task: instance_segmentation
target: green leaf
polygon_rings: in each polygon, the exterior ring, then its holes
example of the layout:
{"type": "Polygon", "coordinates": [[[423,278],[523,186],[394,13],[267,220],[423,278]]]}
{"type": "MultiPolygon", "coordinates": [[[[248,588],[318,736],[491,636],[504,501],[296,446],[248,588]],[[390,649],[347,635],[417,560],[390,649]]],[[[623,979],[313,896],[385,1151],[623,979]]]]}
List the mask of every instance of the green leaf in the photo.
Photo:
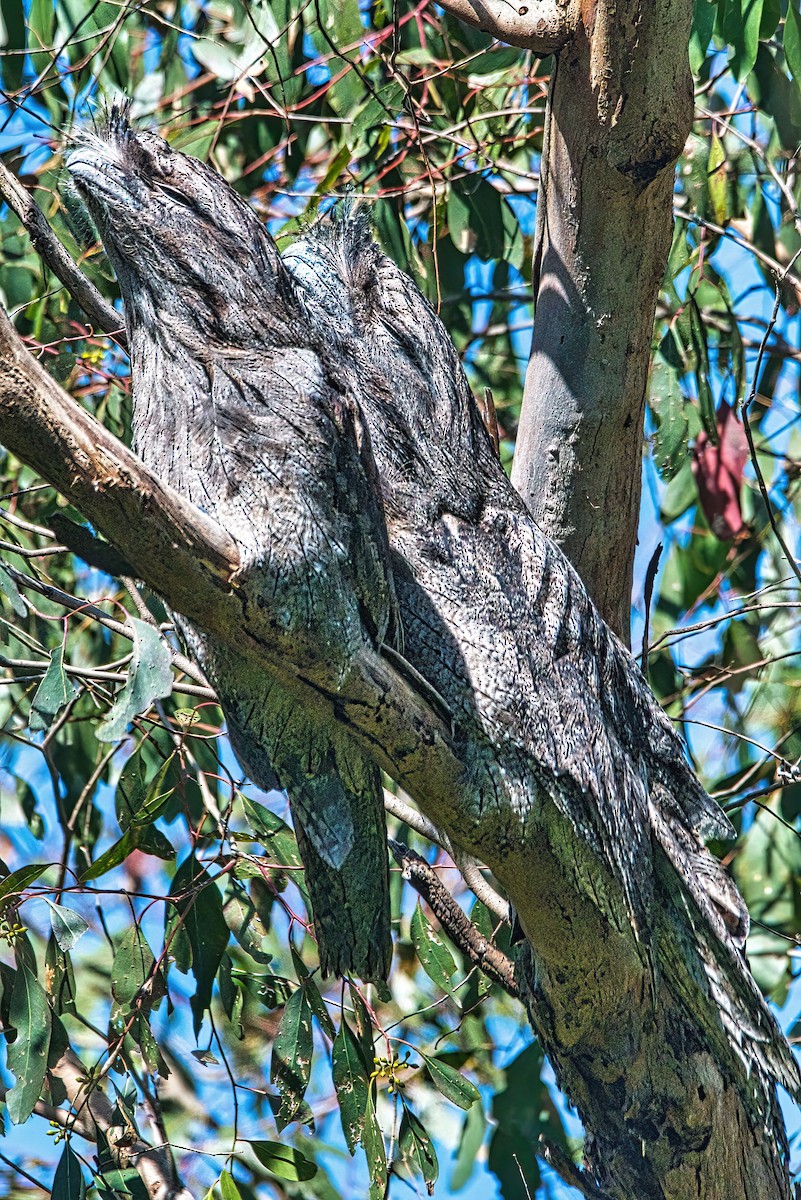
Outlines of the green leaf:
{"type": "Polygon", "coordinates": [[[305,991],[314,1016],[327,1036],[333,1040],[335,1035],[335,1028],[327,1007],[313,978],[306,968],[295,948],[291,947],[293,961],[300,981],[305,991]]]}
{"type": "Polygon", "coordinates": [[[274,1175],[282,1179],[295,1182],[304,1182],[313,1178],[317,1173],[317,1165],[308,1159],[299,1151],[293,1147],[278,1142],[261,1140],[250,1142],[251,1148],[262,1166],[274,1175]]]}
{"type": "Polygon", "coordinates": [[[304,866],[298,850],[296,838],[290,827],[280,818],[264,806],[246,796],[242,796],[243,806],[248,823],[253,833],[263,846],[269,859],[283,866],[296,868],[304,866]]]}
{"type": "Polygon", "coordinates": [[[343,1017],[332,1047],[332,1076],[338,1100],[343,1131],[349,1152],[353,1154],[357,1145],[361,1139],[366,1118],[369,1092],[369,1080],[358,1041],[343,1017]]]}
{"type": "Polygon", "coordinates": [[[14,1124],[22,1124],[29,1118],[43,1089],[52,1029],[52,1014],[46,996],[35,974],[24,964],[17,968],[9,1009],[9,1020],[17,1036],[7,1047],[7,1062],[16,1082],[6,1098],[9,1116],[14,1124]]]}
{"type": "Polygon", "coordinates": [[[21,0],[4,0],[0,22],[0,43],[5,53],[0,58],[4,91],[14,93],[21,87],[24,62],[24,55],[13,51],[23,51],[26,43],[24,6],[21,0]]]}
{"type": "Polygon", "coordinates": [[[35,792],[25,780],[15,776],[16,782],[16,791],[17,799],[31,833],[36,839],[41,841],[44,835],[44,822],[41,815],[37,809],[37,797],[35,792]]]}
{"type": "Polygon", "coordinates": [[[689,450],[688,423],[685,411],[686,401],[680,385],[680,372],[658,355],[654,359],[649,384],[649,404],[658,424],[653,439],[654,460],[662,478],[666,480],[672,479],[686,460],[689,450]]]}
{"type": "Polygon", "coordinates": [[[451,993],[450,981],[457,968],[450,952],[434,931],[418,901],[410,925],[411,937],[418,958],[425,972],[439,988],[446,992],[451,993]]]}
{"type": "Polygon", "coordinates": [[[283,977],[269,974],[255,974],[251,972],[234,971],[233,976],[234,981],[253,995],[268,1009],[273,1009],[285,1005],[293,993],[291,981],[283,977]]]}
{"type": "Polygon", "coordinates": [[[219,1180],[219,1187],[222,1200],[242,1200],[241,1194],[233,1178],[227,1170],[223,1170],[219,1180]]]}
{"type": "Polygon", "coordinates": [[[451,239],[460,252],[464,254],[475,253],[484,260],[499,258],[503,255],[504,243],[503,200],[499,193],[491,184],[479,177],[472,176],[468,182],[454,181],[448,193],[447,210],[448,225],[451,239]]]}
{"type": "Polygon", "coordinates": [[[126,683],[118,695],[108,716],[95,732],[98,740],[106,742],[116,741],[124,736],[129,725],[135,717],[149,710],[154,701],[170,696],[173,681],[170,651],[158,629],[145,622],[129,616],[128,620],[134,631],[132,655],[126,683]]]}
{"type": "Polygon", "coordinates": [[[797,83],[801,86],[801,13],[799,13],[798,0],[789,0],[784,26],[783,37],[783,45],[788,69],[797,83]]]}
{"type": "Polygon", "coordinates": [[[696,377],[699,399],[699,410],[705,431],[714,445],[718,445],[718,432],[714,398],[710,382],[710,369],[707,330],[699,307],[694,297],[690,295],[689,300],[692,344],[696,355],[696,377]]]}
{"type": "Polygon", "coordinates": [[[86,1187],[79,1161],[77,1157],[70,1147],[69,1142],[65,1142],[64,1148],[55,1173],[51,1195],[51,1200],[85,1200],[86,1192],[86,1187]]]}
{"type": "Polygon", "coordinates": [[[487,1123],[482,1106],[478,1104],[471,1107],[465,1119],[450,1181],[450,1187],[453,1192],[459,1191],[467,1182],[471,1175],[476,1158],[483,1143],[487,1123]]]}
{"type": "Polygon", "coordinates": [[[53,49],[55,30],[55,7],[51,0],[32,0],[28,20],[28,25],[30,33],[28,44],[32,51],[30,58],[32,67],[37,76],[48,69],[54,56],[39,50],[46,48],[53,49]]]}
{"type": "Polygon", "coordinates": [[[423,1056],[432,1081],[440,1093],[464,1110],[470,1109],[475,1102],[480,1100],[478,1089],[457,1070],[438,1059],[423,1056]]]}
{"type": "Polygon", "coordinates": [[[695,0],[693,11],[693,23],[689,49],[690,65],[694,74],[698,73],[706,59],[711,40],[716,14],[716,4],[711,0],[695,0]]]}
{"type": "Polygon", "coordinates": [[[175,790],[173,781],[175,752],[171,753],[162,763],[155,777],[147,783],[147,762],[145,754],[145,743],[132,754],[126,762],[120,775],[115,794],[115,808],[122,831],[127,830],[131,825],[144,826],[152,824],[162,814],[175,790]]]}
{"type": "Polygon", "coordinates": [[[372,1094],[368,1095],[367,1113],[362,1135],[362,1144],[366,1157],[370,1179],[369,1200],[385,1200],[388,1179],[386,1151],[380,1126],[377,1119],[372,1094]]]}
{"type": "Polygon", "coordinates": [[[0,882],[0,905],[9,896],[20,894],[33,882],[45,872],[52,863],[35,863],[18,869],[0,882]]]}
{"type": "Polygon", "coordinates": [[[13,610],[18,616],[25,617],[27,613],[27,608],[18,589],[16,584],[6,568],[0,563],[0,593],[4,595],[8,600],[13,610]]]}
{"type": "Polygon", "coordinates": [[[313,1047],[313,1040],[311,1020],[312,1013],[305,987],[299,987],[288,1000],[274,1040],[271,1067],[271,1079],[275,1084],[281,1096],[281,1104],[276,1116],[276,1122],[280,1131],[297,1118],[309,1080],[313,1047]]]}
{"type": "Polygon", "coordinates": [[[728,216],[727,178],[726,171],[726,156],[723,144],[717,134],[713,133],[711,140],[708,164],[708,179],[709,199],[714,219],[719,225],[725,225],[728,216]]]}
{"type": "Polygon", "coordinates": [[[157,1006],[166,991],[165,983],[161,970],[155,971],[155,959],[143,932],[137,924],[133,924],[123,935],[115,952],[111,970],[111,991],[116,1004],[117,1015],[127,1016],[138,997],[141,1009],[146,1013],[152,1008],[157,1006]]]}
{"type": "Polygon", "coordinates": [[[75,998],[76,994],[74,974],[69,953],[60,949],[52,932],[47,943],[45,955],[45,989],[54,1013],[59,1016],[66,1013],[74,1016],[76,1012],[75,998]]]}
{"type": "Polygon", "coordinates": [[[357,138],[374,128],[383,124],[388,121],[393,121],[402,107],[405,93],[401,85],[393,81],[378,90],[376,94],[370,96],[366,103],[353,118],[352,127],[353,138],[357,138]]]}
{"type": "Polygon", "coordinates": [[[88,923],[81,915],[66,907],[57,904],[45,898],[50,910],[51,925],[54,936],[62,952],[69,952],[89,927],[88,923]]]}
{"type": "Polygon", "coordinates": [[[223,910],[226,923],[243,950],[256,962],[266,966],[272,959],[272,955],[266,950],[267,932],[253,902],[244,887],[236,880],[230,879],[225,895],[223,910]]]}
{"type": "Polygon", "coordinates": [[[363,1062],[369,1074],[372,1070],[374,1065],[374,1048],[373,1025],[365,1003],[357,988],[351,982],[349,990],[356,1036],[361,1053],[363,1062]]]}
{"type": "Polygon", "coordinates": [[[661,520],[664,525],[669,525],[696,503],[698,498],[697,488],[689,458],[687,458],[666,489],[662,499],[660,514],[661,520]]]}
{"type": "Polygon", "coordinates": [[[723,35],[732,47],[729,61],[733,74],[738,81],[744,81],[753,69],[758,52],[764,0],[728,0],[723,26],[723,35]]]}
{"type": "Polygon", "coordinates": [[[437,1179],[439,1170],[436,1153],[431,1139],[421,1121],[405,1106],[399,1136],[399,1148],[401,1153],[413,1166],[415,1170],[421,1174],[430,1194],[437,1179]]]}
{"type": "Polygon", "coordinates": [[[33,733],[48,729],[56,716],[77,694],[77,689],[66,673],[63,663],[64,646],[62,642],[51,654],[49,664],[32,700],[29,721],[29,728],[33,733]]]}
{"type": "Polygon", "coordinates": [[[137,848],[136,830],[130,829],[107,850],[96,859],[88,869],[81,874],[80,881],[85,882],[99,878],[121,864],[132,851],[137,848]]]}
{"type": "MultiPolygon", "coordinates": [[[[219,889],[205,870],[191,855],[181,865],[176,872],[170,891],[170,896],[179,897],[174,906],[175,916],[169,925],[170,931],[178,921],[189,949],[191,967],[196,983],[196,991],[190,1002],[193,1014],[193,1024],[195,1035],[199,1034],[204,1013],[210,1006],[213,982],[222,960],[230,936],[222,910],[222,899],[219,889]]],[[[176,953],[176,966],[183,971],[185,966],[179,964],[176,953]]]]}
{"type": "Polygon", "coordinates": [[[565,1135],[556,1109],[541,1078],[544,1054],[536,1041],[520,1053],[505,1070],[505,1087],[498,1085],[492,1101],[492,1116],[497,1123],[491,1139],[487,1163],[501,1185],[502,1195],[509,1200],[527,1200],[528,1195],[535,1195],[540,1179],[535,1157],[531,1155],[525,1165],[525,1179],[515,1158],[521,1146],[536,1145],[540,1134],[544,1134],[561,1146],[565,1147],[565,1135]]]}

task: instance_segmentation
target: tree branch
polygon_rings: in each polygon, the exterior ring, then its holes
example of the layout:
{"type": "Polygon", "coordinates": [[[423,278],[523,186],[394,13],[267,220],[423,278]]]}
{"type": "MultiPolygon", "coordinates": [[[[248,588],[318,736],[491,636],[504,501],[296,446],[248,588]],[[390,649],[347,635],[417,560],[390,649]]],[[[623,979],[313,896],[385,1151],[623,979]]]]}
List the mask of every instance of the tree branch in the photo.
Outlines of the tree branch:
{"type": "Polygon", "coordinates": [[[453,16],[503,42],[533,51],[543,57],[560,50],[570,42],[576,33],[581,15],[580,0],[440,0],[440,7],[453,16]]]}
{"type": "Polygon", "coordinates": [[[656,301],[670,245],[674,162],[686,142],[692,120],[692,93],[687,51],[692,6],[688,1],[600,0],[592,7],[593,21],[560,55],[552,78],[544,139],[535,236],[533,280],[535,327],[511,479],[540,527],[559,544],[580,573],[602,615],[624,641],[628,640],[632,576],[640,500],[643,415],[656,301]],[[597,536],[602,513],[603,537],[597,536]]]}
{"type": "Polygon", "coordinates": [[[472,924],[448,890],[437,877],[436,873],[422,857],[399,842],[389,838],[389,846],[396,861],[402,869],[403,876],[425,900],[450,938],[470,962],[477,966],[513,998],[519,998],[519,990],[514,977],[514,966],[508,957],[489,943],[481,932],[472,924]]]}
{"type": "Polygon", "coordinates": [[[6,202],[27,230],[34,248],[54,274],[67,289],[89,318],[102,330],[113,335],[121,345],[126,346],[127,341],[122,318],[78,268],[54,234],[41,210],[26,190],[0,160],[0,198],[6,202]]]}
{"type": "Polygon", "coordinates": [[[96,1142],[99,1133],[103,1135],[115,1160],[121,1168],[131,1166],[135,1168],[147,1190],[150,1200],[194,1200],[178,1177],[168,1148],[154,1148],[143,1142],[132,1129],[121,1126],[115,1116],[112,1104],[99,1087],[93,1084],[85,1066],[69,1046],[57,1062],[49,1069],[49,1074],[63,1084],[70,1105],[75,1115],[47,1106],[49,1119],[58,1121],[64,1128],[96,1142]]]}

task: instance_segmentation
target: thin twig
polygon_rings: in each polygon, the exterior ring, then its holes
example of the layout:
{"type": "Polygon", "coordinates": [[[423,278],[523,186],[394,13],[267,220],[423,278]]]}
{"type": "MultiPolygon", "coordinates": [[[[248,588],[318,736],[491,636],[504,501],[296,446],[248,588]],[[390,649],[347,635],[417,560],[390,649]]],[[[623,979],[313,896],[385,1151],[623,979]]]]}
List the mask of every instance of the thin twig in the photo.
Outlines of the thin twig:
{"type": "Polygon", "coordinates": [[[643,674],[647,676],[650,626],[650,613],[654,584],[663,548],[663,543],[659,542],[649,562],[646,574],[644,589],[644,625],[641,655],[641,667],[643,674]]]}
{"type": "Polygon", "coordinates": [[[754,370],[751,389],[741,408],[741,413],[744,429],[748,443],[751,461],[762,498],[765,504],[772,529],[793,572],[801,584],[801,570],[785,541],[777,523],[765,481],[759,464],[748,414],[750,407],[756,396],[761,367],[768,341],[778,319],[779,310],[781,306],[781,286],[801,253],[800,248],[794,255],[783,274],[776,284],[776,294],[772,313],[760,345],[754,370]]]}
{"type": "Polygon", "coordinates": [[[468,887],[474,894],[491,912],[502,920],[508,921],[509,903],[488,882],[480,872],[484,869],[478,860],[469,855],[460,853],[452,844],[446,834],[437,828],[417,809],[399,795],[384,789],[384,809],[421,835],[442,848],[453,860],[468,887]]]}

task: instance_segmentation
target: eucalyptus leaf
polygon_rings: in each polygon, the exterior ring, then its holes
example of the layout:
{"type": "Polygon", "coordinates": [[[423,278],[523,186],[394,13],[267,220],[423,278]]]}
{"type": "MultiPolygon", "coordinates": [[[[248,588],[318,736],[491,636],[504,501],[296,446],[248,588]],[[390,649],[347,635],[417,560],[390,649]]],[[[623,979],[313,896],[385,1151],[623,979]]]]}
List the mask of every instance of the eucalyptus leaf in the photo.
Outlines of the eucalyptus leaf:
{"type": "Polygon", "coordinates": [[[64,645],[62,643],[52,651],[49,664],[31,702],[31,710],[29,720],[29,727],[32,733],[48,729],[57,715],[77,694],[77,689],[64,670],[64,645]]]}
{"type": "Polygon", "coordinates": [[[15,1076],[15,1084],[6,1096],[7,1113],[15,1125],[23,1124],[30,1116],[43,1090],[50,1044],[52,1025],[51,1011],[44,991],[36,976],[27,965],[21,964],[17,969],[9,1009],[9,1021],[16,1034],[15,1040],[8,1044],[7,1053],[8,1070],[15,1076]]]}
{"type": "Polygon", "coordinates": [[[158,630],[148,623],[129,616],[128,621],[133,629],[132,657],[128,670],[128,677],[105,721],[99,725],[96,735],[100,741],[113,742],[123,737],[128,727],[135,717],[147,711],[156,700],[163,699],[170,695],[173,682],[171,652],[158,630]]]}
{"type": "Polygon", "coordinates": [[[55,903],[45,898],[50,910],[51,927],[55,938],[60,948],[64,953],[72,950],[80,938],[89,928],[88,922],[78,913],[64,906],[55,903]]]}

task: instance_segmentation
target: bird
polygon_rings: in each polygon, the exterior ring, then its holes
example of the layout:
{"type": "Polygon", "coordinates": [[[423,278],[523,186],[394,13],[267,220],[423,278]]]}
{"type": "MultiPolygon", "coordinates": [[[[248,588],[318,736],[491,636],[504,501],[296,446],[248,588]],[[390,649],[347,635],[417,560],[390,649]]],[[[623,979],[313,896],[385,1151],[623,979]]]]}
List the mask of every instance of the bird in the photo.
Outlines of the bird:
{"type": "MultiPolygon", "coordinates": [[[[155,133],[133,128],[127,103],[113,105],[103,124],[79,132],[66,166],[96,226],[121,290],[131,361],[134,451],[165,481],[224,527],[238,545],[249,601],[268,604],[285,638],[312,631],[336,678],[345,681],[354,654],[392,639],[395,604],[386,530],[367,431],[355,396],[342,386],[324,349],[311,345],[294,283],[258,215],[212,168],[176,150],[155,133]]],[[[249,778],[268,791],[278,782],[287,791],[310,899],[322,973],[385,980],[392,953],[386,835],[381,771],[342,729],[323,730],[314,712],[305,711],[278,679],[178,615],[175,624],[217,691],[235,755],[249,778]]]]}
{"type": "Polygon", "coordinates": [[[631,654],[602,618],[578,573],[558,546],[538,527],[505,475],[451,337],[412,279],[379,249],[363,208],[348,202],[322,219],[283,256],[303,293],[310,324],[341,339],[340,357],[367,421],[381,485],[404,637],[404,656],[447,706],[476,792],[474,852],[480,853],[480,825],[508,813],[509,840],[531,837],[548,799],[610,874],[622,896],[622,903],[592,875],[579,882],[613,925],[633,927],[656,996],[661,986],[672,988],[734,1067],[761,1079],[768,1096],[776,1079],[795,1095],[801,1095],[800,1069],[757,985],[745,957],[749,912],[732,878],[705,843],[735,837],[729,818],[703,788],[687,759],[684,746],[631,654]]]}

